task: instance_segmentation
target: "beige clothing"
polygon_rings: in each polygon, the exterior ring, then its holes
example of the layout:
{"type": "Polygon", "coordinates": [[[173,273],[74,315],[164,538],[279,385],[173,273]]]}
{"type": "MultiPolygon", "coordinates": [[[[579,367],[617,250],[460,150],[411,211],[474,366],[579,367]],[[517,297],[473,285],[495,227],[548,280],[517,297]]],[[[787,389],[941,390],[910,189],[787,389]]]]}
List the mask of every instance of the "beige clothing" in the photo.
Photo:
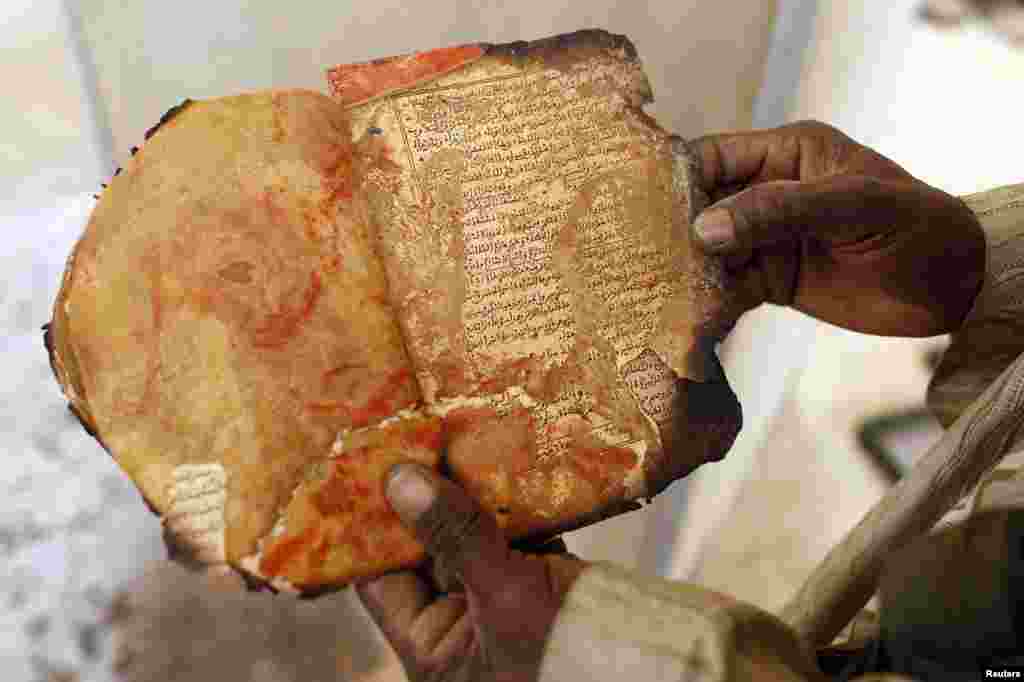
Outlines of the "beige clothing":
{"type": "MultiPolygon", "coordinates": [[[[587,568],[568,595],[551,633],[541,671],[541,682],[582,679],[598,682],[627,679],[646,682],[674,681],[723,682],[754,680],[806,682],[825,679],[815,665],[813,652],[777,618],[754,607],[694,585],[633,574],[612,564],[596,563],[587,568]]],[[[1024,184],[963,198],[979,217],[987,239],[986,279],[976,300],[929,386],[928,403],[947,427],[989,384],[1024,351],[1024,184]]],[[[1024,478],[998,473],[978,488],[985,490],[980,507],[1024,507],[1024,478]]],[[[857,682],[907,680],[898,675],[868,675],[857,682]]]]}

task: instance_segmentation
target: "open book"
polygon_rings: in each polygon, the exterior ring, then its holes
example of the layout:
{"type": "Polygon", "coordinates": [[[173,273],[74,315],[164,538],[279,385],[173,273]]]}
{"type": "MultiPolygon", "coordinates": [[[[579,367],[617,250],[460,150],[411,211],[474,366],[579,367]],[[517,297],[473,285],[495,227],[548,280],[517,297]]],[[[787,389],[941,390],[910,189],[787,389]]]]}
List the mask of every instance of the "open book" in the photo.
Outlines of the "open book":
{"type": "Polygon", "coordinates": [[[702,463],[723,457],[739,429],[739,408],[712,351],[729,317],[720,266],[691,248],[688,225],[704,200],[687,147],[642,112],[651,92],[632,45],[622,36],[585,31],[532,43],[464,46],[331,69],[330,98],[309,91],[273,91],[188,103],[170,112],[104,193],[68,265],[46,339],[54,369],[76,414],[130,475],[176,542],[204,563],[226,563],[276,587],[313,591],[419,562],[424,551],[401,526],[383,498],[382,477],[392,463],[415,458],[462,483],[513,540],[542,538],[626,511],[702,463]]]}

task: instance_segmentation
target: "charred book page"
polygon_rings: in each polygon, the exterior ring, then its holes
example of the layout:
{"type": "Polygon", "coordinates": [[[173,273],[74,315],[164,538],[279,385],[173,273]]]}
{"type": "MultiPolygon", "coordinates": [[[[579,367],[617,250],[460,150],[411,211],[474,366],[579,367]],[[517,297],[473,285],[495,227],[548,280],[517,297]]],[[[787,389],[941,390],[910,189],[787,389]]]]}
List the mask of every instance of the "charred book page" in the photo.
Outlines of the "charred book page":
{"type": "Polygon", "coordinates": [[[702,463],[722,456],[739,428],[738,404],[723,380],[711,347],[724,331],[726,300],[719,267],[692,249],[688,226],[702,203],[696,168],[683,141],[663,131],[641,108],[653,98],[634,48],[626,38],[598,31],[586,31],[530,43],[465,46],[335,68],[328,73],[333,96],[350,108],[354,138],[386,158],[364,180],[390,296],[428,411],[443,418],[448,469],[495,515],[511,537],[549,534],[628,509],[702,463]],[[690,390],[711,381],[720,387],[710,391],[690,390]]]}
{"type": "Polygon", "coordinates": [[[305,90],[274,90],[187,102],[166,113],[103,191],[67,264],[45,340],[54,373],[80,422],[116,460],[161,520],[174,557],[240,571],[255,585],[314,594],[420,562],[426,553],[386,503],[382,480],[391,464],[411,458],[459,481],[496,517],[511,540],[532,541],[631,509],[702,463],[723,457],[738,430],[741,414],[712,350],[730,321],[728,288],[718,264],[690,247],[690,220],[703,203],[697,170],[683,142],[663,131],[641,108],[652,96],[632,45],[621,36],[589,31],[530,43],[465,46],[335,68],[330,73],[332,96],[305,90]]]}

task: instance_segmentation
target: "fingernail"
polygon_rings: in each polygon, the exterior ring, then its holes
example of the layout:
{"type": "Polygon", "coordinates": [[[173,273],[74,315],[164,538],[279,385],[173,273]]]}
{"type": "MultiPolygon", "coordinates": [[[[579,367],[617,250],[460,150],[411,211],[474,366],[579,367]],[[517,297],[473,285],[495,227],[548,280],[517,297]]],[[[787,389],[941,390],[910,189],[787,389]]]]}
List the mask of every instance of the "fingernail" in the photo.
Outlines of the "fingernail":
{"type": "Polygon", "coordinates": [[[695,222],[694,227],[697,237],[705,248],[712,251],[718,251],[730,247],[735,239],[735,226],[730,212],[722,207],[705,211],[699,215],[695,222]]]}
{"type": "Polygon", "coordinates": [[[385,491],[391,505],[403,520],[408,523],[414,523],[432,504],[436,496],[434,488],[430,481],[426,478],[420,466],[415,464],[406,463],[393,466],[388,475],[385,491]]]}

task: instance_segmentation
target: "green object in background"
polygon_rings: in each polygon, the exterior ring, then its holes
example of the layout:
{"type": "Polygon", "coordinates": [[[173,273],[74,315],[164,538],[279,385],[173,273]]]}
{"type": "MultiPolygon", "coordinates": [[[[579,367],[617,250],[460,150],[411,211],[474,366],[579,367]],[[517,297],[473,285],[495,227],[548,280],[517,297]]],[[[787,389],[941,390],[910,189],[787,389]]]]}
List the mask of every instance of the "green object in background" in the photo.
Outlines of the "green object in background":
{"type": "Polygon", "coordinates": [[[924,453],[942,434],[942,426],[927,408],[920,407],[887,413],[866,419],[857,430],[857,437],[860,444],[868,453],[876,465],[889,480],[894,483],[904,476],[912,467],[918,456],[924,453]]]}

